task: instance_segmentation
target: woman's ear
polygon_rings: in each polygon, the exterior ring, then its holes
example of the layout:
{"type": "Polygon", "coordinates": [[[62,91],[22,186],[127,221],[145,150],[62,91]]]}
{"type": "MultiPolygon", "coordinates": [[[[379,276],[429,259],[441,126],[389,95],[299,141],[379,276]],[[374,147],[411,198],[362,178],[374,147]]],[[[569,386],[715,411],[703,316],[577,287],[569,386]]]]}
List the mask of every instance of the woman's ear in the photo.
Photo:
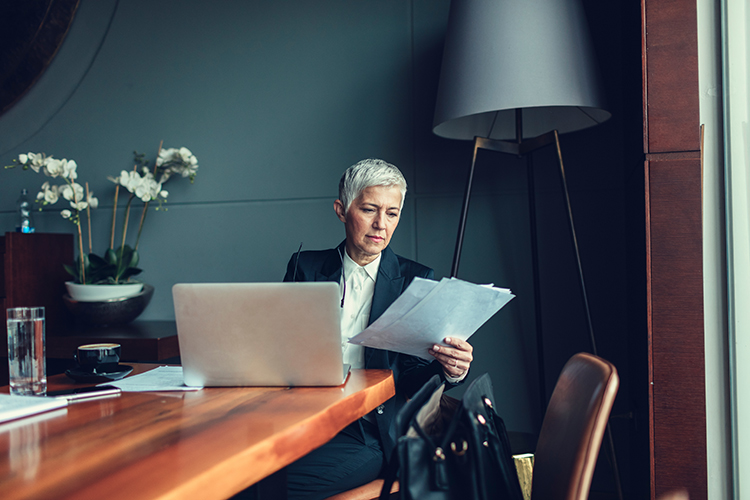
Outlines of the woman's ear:
{"type": "Polygon", "coordinates": [[[334,201],[334,210],[336,213],[339,219],[344,223],[346,223],[346,219],[344,207],[342,202],[338,199],[334,201]]]}

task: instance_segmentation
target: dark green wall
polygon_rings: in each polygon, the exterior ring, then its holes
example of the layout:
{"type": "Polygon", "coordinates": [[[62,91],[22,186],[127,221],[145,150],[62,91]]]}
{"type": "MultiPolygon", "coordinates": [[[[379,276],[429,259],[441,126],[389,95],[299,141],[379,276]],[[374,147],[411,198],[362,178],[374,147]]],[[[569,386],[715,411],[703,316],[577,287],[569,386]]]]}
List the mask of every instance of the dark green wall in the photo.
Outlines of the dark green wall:
{"type": "MultiPolygon", "coordinates": [[[[168,211],[150,213],[141,242],[143,280],[156,286],[156,295],[141,319],[173,319],[170,286],[181,281],[276,281],[282,278],[287,260],[303,241],[306,249],[330,247],[344,238],[342,228],[332,209],[339,176],[345,168],[364,157],[381,157],[401,167],[410,185],[403,217],[392,244],[395,251],[435,268],[438,277],[449,273],[471,144],[439,138],[430,132],[449,0],[325,0],[313,1],[84,0],[59,55],[31,92],[0,119],[0,161],[7,165],[19,152],[38,151],[78,161],[80,181],[88,181],[101,202],[94,221],[94,250],[107,246],[113,186],[106,178],[132,166],[133,149],[153,157],[161,139],[167,147],[188,146],[199,159],[200,170],[194,186],[181,179],[169,183],[168,211]]],[[[643,324],[642,166],[639,157],[640,93],[638,9],[586,1],[613,118],[602,126],[561,138],[600,354],[616,362],[625,377],[618,401],[623,413],[631,410],[627,353],[645,343],[643,324]]],[[[477,351],[473,374],[491,372],[501,411],[511,430],[535,431],[540,423],[533,294],[525,168],[519,160],[486,154],[480,157],[477,188],[470,212],[460,278],[511,288],[519,296],[472,338],[477,351]]],[[[565,361],[577,351],[589,350],[576,272],[552,150],[535,155],[548,393],[565,361]]],[[[23,186],[35,195],[45,178],[30,172],[4,171],[0,185],[0,229],[13,231],[15,199],[23,186]]],[[[38,232],[72,231],[72,227],[51,210],[35,215],[38,232]]]]}

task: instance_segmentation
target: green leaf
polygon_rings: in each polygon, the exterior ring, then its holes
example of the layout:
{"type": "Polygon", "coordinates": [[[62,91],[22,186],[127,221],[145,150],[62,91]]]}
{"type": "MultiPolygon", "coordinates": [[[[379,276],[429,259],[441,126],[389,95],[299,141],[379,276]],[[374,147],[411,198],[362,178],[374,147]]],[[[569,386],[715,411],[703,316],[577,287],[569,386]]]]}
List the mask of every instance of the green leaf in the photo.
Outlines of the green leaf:
{"type": "Polygon", "coordinates": [[[63,266],[66,272],[71,275],[74,279],[74,281],[78,281],[78,274],[77,267],[69,266],[71,265],[64,264],[63,266]]]}
{"type": "Polygon", "coordinates": [[[109,277],[113,277],[116,273],[116,266],[110,265],[105,265],[107,266],[96,268],[92,267],[90,273],[89,279],[92,283],[107,282],[109,277]]]}
{"type": "Polygon", "coordinates": [[[88,257],[91,265],[94,266],[104,266],[108,265],[108,262],[103,258],[95,254],[91,253],[88,257]]]}
{"type": "Polygon", "coordinates": [[[137,251],[133,249],[132,254],[132,256],[128,265],[128,267],[133,268],[137,267],[137,266],[139,262],[139,255],[137,251]]]}
{"type": "Polygon", "coordinates": [[[106,251],[105,255],[105,259],[107,263],[113,265],[117,265],[117,253],[111,248],[106,251]]]}
{"type": "Polygon", "coordinates": [[[126,281],[132,276],[139,275],[142,271],[143,270],[135,267],[128,267],[123,273],[121,277],[121,281],[126,281]]]}

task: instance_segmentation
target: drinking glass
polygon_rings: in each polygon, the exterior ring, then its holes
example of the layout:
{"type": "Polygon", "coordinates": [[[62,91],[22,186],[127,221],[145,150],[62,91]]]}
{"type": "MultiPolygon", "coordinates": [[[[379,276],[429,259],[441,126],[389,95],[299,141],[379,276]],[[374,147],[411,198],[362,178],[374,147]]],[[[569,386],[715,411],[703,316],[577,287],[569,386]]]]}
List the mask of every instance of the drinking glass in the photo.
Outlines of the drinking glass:
{"type": "Polygon", "coordinates": [[[47,387],[46,372],[45,331],[45,307],[20,307],[7,309],[8,355],[9,359],[10,393],[14,395],[45,395],[47,387]]]}

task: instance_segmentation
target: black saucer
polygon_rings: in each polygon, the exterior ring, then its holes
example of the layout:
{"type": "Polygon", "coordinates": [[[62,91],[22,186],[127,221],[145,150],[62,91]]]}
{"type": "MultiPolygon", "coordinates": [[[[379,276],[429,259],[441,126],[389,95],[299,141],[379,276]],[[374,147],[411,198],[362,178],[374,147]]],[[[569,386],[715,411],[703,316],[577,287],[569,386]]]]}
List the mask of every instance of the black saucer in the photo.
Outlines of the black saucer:
{"type": "Polygon", "coordinates": [[[118,365],[117,370],[115,371],[103,373],[96,373],[86,370],[82,370],[79,366],[66,370],[65,374],[78,382],[84,382],[88,383],[97,382],[115,381],[123,378],[133,371],[133,367],[126,365],[118,365]]]}

